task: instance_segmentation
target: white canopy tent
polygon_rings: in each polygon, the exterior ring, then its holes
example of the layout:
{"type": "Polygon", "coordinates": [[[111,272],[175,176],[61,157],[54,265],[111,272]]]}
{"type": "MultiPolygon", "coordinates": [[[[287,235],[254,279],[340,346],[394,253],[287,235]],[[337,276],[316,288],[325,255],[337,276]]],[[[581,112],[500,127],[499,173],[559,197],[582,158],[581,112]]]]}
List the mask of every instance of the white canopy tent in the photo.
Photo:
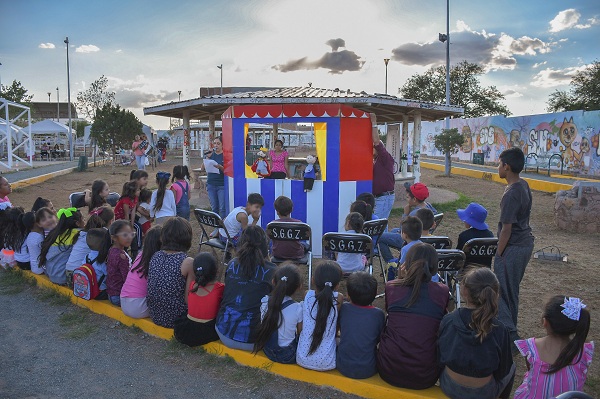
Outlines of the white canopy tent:
{"type": "Polygon", "coordinates": [[[31,134],[40,135],[65,134],[68,139],[69,130],[67,126],[59,122],[54,121],[49,119],[46,119],[31,125],[31,134]]]}

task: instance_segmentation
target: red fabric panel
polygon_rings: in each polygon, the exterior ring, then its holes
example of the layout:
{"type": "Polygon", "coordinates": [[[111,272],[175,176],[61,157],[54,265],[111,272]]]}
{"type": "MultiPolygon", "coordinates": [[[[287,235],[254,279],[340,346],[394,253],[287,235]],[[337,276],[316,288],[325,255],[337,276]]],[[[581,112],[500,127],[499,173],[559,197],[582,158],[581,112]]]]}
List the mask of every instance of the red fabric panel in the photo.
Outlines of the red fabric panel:
{"type": "Polygon", "coordinates": [[[285,117],[308,117],[312,112],[312,117],[336,117],[340,115],[340,104],[283,104],[283,113],[285,117]]]}
{"type": "Polygon", "coordinates": [[[226,118],[228,119],[222,119],[222,132],[224,164],[224,174],[229,177],[233,177],[233,140],[232,119],[226,118]]]}
{"type": "Polygon", "coordinates": [[[373,177],[373,146],[371,134],[371,124],[370,119],[364,118],[341,118],[340,123],[340,181],[371,181],[373,177]]]}

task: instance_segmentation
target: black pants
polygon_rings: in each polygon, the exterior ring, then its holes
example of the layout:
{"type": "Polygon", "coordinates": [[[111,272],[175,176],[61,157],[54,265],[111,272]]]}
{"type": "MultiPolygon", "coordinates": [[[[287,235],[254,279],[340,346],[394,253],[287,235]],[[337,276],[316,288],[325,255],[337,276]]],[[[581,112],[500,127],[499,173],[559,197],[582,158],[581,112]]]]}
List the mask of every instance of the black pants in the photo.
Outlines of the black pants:
{"type": "Polygon", "coordinates": [[[267,178],[274,179],[285,179],[287,176],[285,172],[271,172],[270,176],[267,178]]]}

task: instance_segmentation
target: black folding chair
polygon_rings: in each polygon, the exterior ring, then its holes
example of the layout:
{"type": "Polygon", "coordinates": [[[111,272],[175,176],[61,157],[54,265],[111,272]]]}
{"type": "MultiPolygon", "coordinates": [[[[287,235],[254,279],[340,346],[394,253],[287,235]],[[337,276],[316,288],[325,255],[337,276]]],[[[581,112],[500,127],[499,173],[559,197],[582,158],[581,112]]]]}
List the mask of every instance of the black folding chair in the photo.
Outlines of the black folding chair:
{"type": "MultiPolygon", "coordinates": [[[[384,283],[386,282],[387,274],[385,270],[379,246],[376,240],[382,233],[386,231],[388,220],[386,219],[377,219],[373,220],[364,222],[362,233],[370,236],[373,242],[373,258],[378,258],[380,265],[384,281],[384,283]]],[[[372,264],[372,260],[369,262],[372,264]]]]}
{"type": "Polygon", "coordinates": [[[444,215],[444,213],[439,213],[434,215],[434,223],[432,227],[429,231],[430,234],[433,234],[434,232],[441,223],[443,219],[444,215]]]}
{"type": "Polygon", "coordinates": [[[593,397],[583,392],[577,391],[570,391],[561,394],[556,397],[556,399],[593,399],[593,397]]]}
{"type": "Polygon", "coordinates": [[[452,249],[452,242],[448,237],[444,236],[423,236],[419,239],[424,243],[431,244],[436,250],[441,249],[452,249]]]}
{"type": "MultiPolygon", "coordinates": [[[[69,200],[71,207],[80,208],[86,207],[87,205],[85,202],[85,192],[75,192],[70,194],[69,200]]],[[[111,192],[106,199],[107,203],[113,207],[115,207],[120,198],[119,194],[115,192],[111,192]]]]}
{"type": "Polygon", "coordinates": [[[227,256],[230,250],[233,246],[232,240],[221,218],[218,214],[211,211],[200,209],[195,209],[194,214],[201,228],[202,232],[200,240],[199,249],[200,252],[203,244],[219,250],[223,252],[223,257],[222,261],[225,266],[228,260],[227,256]],[[225,243],[218,237],[212,238],[204,226],[209,226],[214,229],[223,229],[225,232],[227,237],[225,243]]]}
{"type": "Polygon", "coordinates": [[[271,261],[276,264],[282,263],[288,260],[292,261],[295,263],[307,265],[309,278],[308,285],[308,289],[310,289],[310,279],[312,268],[312,232],[310,227],[308,224],[300,222],[285,222],[273,221],[267,224],[266,231],[267,235],[271,241],[308,241],[308,249],[302,258],[296,259],[284,259],[271,256],[271,261]]]}
{"type": "Polygon", "coordinates": [[[438,255],[438,273],[440,276],[440,281],[448,285],[451,297],[455,302],[456,308],[460,308],[460,295],[459,272],[463,269],[465,262],[465,255],[463,251],[454,249],[441,249],[436,251],[438,255]]]}
{"type": "MultiPolygon", "coordinates": [[[[373,246],[371,236],[364,234],[341,233],[331,232],[323,235],[322,240],[322,248],[332,252],[343,253],[361,254],[365,255],[368,261],[368,265],[369,273],[372,274],[372,265],[371,261],[373,256],[373,246]]],[[[309,274],[309,281],[313,275],[309,274]]]]}
{"type": "Polygon", "coordinates": [[[474,238],[467,241],[464,245],[462,249],[466,256],[466,265],[478,265],[490,267],[497,250],[498,244],[498,238],[493,237],[489,238],[474,238]]]}

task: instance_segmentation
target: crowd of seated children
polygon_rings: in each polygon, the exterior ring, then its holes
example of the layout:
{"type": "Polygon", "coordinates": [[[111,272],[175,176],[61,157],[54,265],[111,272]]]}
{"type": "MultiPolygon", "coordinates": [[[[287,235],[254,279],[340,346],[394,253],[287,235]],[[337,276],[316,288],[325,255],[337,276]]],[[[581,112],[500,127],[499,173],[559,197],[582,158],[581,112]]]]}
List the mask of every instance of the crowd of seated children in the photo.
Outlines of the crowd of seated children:
{"type": "Polygon", "coordinates": [[[274,288],[270,295],[264,296],[261,301],[261,320],[254,345],[254,354],[263,349],[264,354],[272,361],[285,364],[296,364],[296,355],[298,343],[298,337],[302,329],[302,304],[295,301],[291,298],[302,286],[302,279],[297,266],[290,262],[285,262],[275,270],[272,284],[274,288]]]}
{"type": "MultiPolygon", "coordinates": [[[[261,210],[264,205],[264,199],[259,193],[252,193],[248,196],[246,205],[237,207],[232,210],[223,221],[224,225],[228,232],[232,244],[236,247],[242,233],[249,226],[249,216],[252,216],[253,220],[250,224],[255,227],[261,215],[261,210]]],[[[219,235],[224,244],[227,240],[227,234],[224,229],[219,229],[219,235]]]]}
{"type": "MultiPolygon", "coordinates": [[[[272,252],[273,256],[279,259],[294,260],[298,260],[303,258],[308,248],[303,242],[299,241],[280,240],[272,239],[272,252]]],[[[274,208],[277,214],[277,222],[288,222],[293,223],[302,221],[290,217],[293,209],[293,203],[291,199],[285,196],[279,196],[274,202],[274,208]]]]}
{"type": "Polygon", "coordinates": [[[223,296],[224,284],[216,281],[219,269],[217,260],[212,253],[202,252],[194,258],[193,264],[182,265],[182,274],[187,276],[187,293],[186,297],[188,309],[187,315],[176,319],[174,325],[174,336],[180,342],[189,346],[199,346],[219,339],[215,329],[215,321],[223,296]],[[191,267],[191,271],[185,269],[191,267]]]}

